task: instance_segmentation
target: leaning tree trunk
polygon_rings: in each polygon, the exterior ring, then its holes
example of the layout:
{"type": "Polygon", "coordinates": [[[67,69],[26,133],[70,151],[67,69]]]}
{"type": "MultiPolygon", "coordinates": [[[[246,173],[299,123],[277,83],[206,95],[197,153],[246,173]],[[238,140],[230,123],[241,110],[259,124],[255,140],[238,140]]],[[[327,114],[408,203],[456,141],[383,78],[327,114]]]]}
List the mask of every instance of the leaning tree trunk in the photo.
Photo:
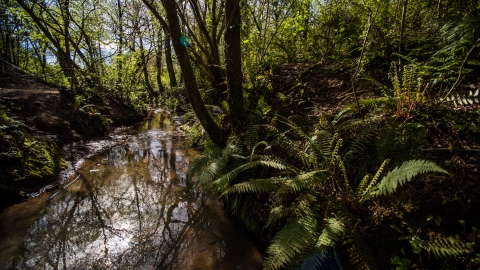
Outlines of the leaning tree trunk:
{"type": "Polygon", "coordinates": [[[223,147],[226,145],[226,137],[218,124],[214,120],[206,108],[199,91],[194,74],[186,48],[180,43],[181,32],[178,15],[176,9],[176,2],[171,0],[163,0],[162,2],[166,13],[169,25],[170,34],[175,52],[177,56],[184,79],[187,96],[197,117],[211,140],[218,146],[223,147]]]}

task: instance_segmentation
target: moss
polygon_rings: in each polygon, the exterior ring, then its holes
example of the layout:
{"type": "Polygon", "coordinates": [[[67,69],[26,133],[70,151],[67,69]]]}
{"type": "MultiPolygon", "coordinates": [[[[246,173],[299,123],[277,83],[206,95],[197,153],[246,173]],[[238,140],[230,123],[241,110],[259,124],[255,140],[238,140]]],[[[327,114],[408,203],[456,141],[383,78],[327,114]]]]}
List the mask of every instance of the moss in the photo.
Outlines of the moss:
{"type": "Polygon", "coordinates": [[[43,138],[36,138],[29,135],[22,123],[4,117],[4,113],[0,112],[2,116],[1,123],[0,136],[3,142],[0,146],[0,164],[3,164],[0,168],[0,189],[8,190],[35,189],[49,181],[56,176],[59,171],[66,166],[65,160],[61,157],[61,153],[59,147],[52,140],[43,138]]]}
{"type": "Polygon", "coordinates": [[[55,177],[62,167],[64,167],[66,163],[60,156],[60,151],[56,145],[56,144],[49,140],[41,140],[30,138],[25,138],[24,144],[27,148],[25,152],[25,156],[22,163],[23,170],[24,174],[20,180],[24,179],[37,178],[44,178],[55,177]]]}

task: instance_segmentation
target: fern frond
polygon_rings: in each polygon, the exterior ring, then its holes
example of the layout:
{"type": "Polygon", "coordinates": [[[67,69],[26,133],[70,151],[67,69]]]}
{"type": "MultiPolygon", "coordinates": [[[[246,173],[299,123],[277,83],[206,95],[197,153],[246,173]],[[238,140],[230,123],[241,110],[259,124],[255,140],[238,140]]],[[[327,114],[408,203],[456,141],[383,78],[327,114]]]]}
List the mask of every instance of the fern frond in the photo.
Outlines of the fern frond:
{"type": "Polygon", "coordinates": [[[309,159],[311,163],[314,163],[321,162],[325,159],[321,150],[319,146],[314,139],[308,135],[299,127],[296,124],[289,120],[281,116],[279,116],[280,120],[277,120],[280,122],[290,127],[296,134],[300,136],[302,140],[306,142],[305,148],[304,151],[306,153],[312,152],[312,154],[309,159]]]}
{"type": "Polygon", "coordinates": [[[327,180],[327,176],[325,175],[326,171],[324,170],[319,170],[313,171],[297,175],[293,178],[285,181],[283,185],[278,189],[274,196],[278,198],[285,194],[291,194],[293,193],[309,187],[314,184],[318,184],[327,180]]]}
{"type": "Polygon", "coordinates": [[[229,188],[224,194],[233,193],[256,193],[254,194],[262,193],[266,193],[274,191],[280,184],[286,180],[286,178],[276,177],[264,179],[254,179],[236,184],[229,188]]]}
{"type": "Polygon", "coordinates": [[[279,132],[275,127],[269,125],[265,125],[263,126],[269,133],[270,131],[270,135],[273,135],[274,139],[271,143],[272,146],[277,146],[282,150],[287,153],[289,153],[291,157],[295,158],[302,162],[302,164],[304,163],[305,159],[305,154],[301,148],[297,145],[283,133],[279,132]]]}
{"type": "Polygon", "coordinates": [[[358,230],[357,226],[359,221],[359,219],[353,214],[342,204],[337,204],[336,213],[342,215],[342,220],[345,227],[345,244],[347,244],[348,258],[350,265],[354,266],[354,269],[371,270],[378,268],[376,262],[374,254],[362,234],[358,230]]]}
{"type": "Polygon", "coordinates": [[[411,160],[405,162],[399,167],[397,167],[391,171],[382,179],[380,183],[375,186],[372,190],[367,193],[365,197],[371,198],[376,197],[381,195],[385,195],[392,194],[396,189],[400,185],[401,186],[407,182],[411,181],[415,176],[429,172],[436,172],[448,174],[449,173],[431,161],[419,160],[411,160]]]}
{"type": "Polygon", "coordinates": [[[354,137],[347,147],[346,150],[347,153],[357,154],[361,154],[364,153],[373,142],[375,137],[375,130],[367,128],[364,128],[354,137]]]}
{"type": "Polygon", "coordinates": [[[262,145],[266,147],[269,147],[269,143],[265,141],[262,141],[257,143],[251,148],[251,152],[250,159],[252,162],[255,152],[255,151],[257,147],[262,145]]]}
{"type": "Polygon", "coordinates": [[[371,82],[375,85],[378,86],[386,97],[391,97],[393,93],[392,89],[389,88],[377,80],[370,76],[366,75],[364,75],[364,79],[365,79],[371,82]]]}
{"type": "Polygon", "coordinates": [[[192,177],[201,173],[210,163],[221,155],[221,150],[219,149],[209,149],[205,151],[204,150],[203,154],[194,159],[189,165],[188,178],[192,178],[192,177]]]}
{"type": "Polygon", "coordinates": [[[372,188],[377,182],[381,174],[386,166],[389,162],[391,160],[387,159],[385,160],[384,160],[382,164],[372,179],[367,187],[362,191],[361,192],[361,197],[360,201],[367,195],[372,188]]]}
{"type": "Polygon", "coordinates": [[[343,138],[342,140],[341,138],[336,141],[336,143],[335,148],[333,150],[331,154],[331,158],[332,158],[338,155],[339,150],[343,142],[343,138]]]}
{"type": "Polygon", "coordinates": [[[477,89],[475,93],[472,89],[472,91],[470,91],[469,95],[460,95],[458,94],[449,96],[445,99],[441,101],[453,102],[453,103],[456,108],[460,105],[468,106],[476,104],[480,104],[480,89],[477,89]]]}
{"type": "Polygon", "coordinates": [[[317,223],[315,217],[308,216],[303,218],[299,218],[289,223],[280,231],[276,234],[267,250],[268,257],[265,259],[265,263],[264,265],[266,270],[275,269],[279,269],[288,265],[302,252],[310,247],[317,223]]]}
{"type": "Polygon", "coordinates": [[[334,118],[331,123],[332,125],[336,125],[340,120],[349,115],[358,111],[357,110],[355,107],[345,107],[344,109],[337,114],[334,118]]]}
{"type": "Polygon", "coordinates": [[[343,262],[341,257],[337,254],[333,252],[319,252],[309,257],[300,264],[297,269],[301,270],[314,269],[347,269],[343,262]]]}
{"type": "Polygon", "coordinates": [[[315,133],[312,137],[312,141],[316,144],[317,144],[324,157],[332,155],[331,154],[331,145],[333,138],[333,137],[329,132],[324,130],[322,130],[315,132],[315,133]]]}
{"type": "Polygon", "coordinates": [[[244,142],[248,149],[250,149],[257,141],[261,127],[260,125],[248,125],[245,132],[245,135],[243,136],[244,142]]]}
{"type": "Polygon", "coordinates": [[[207,186],[212,181],[218,177],[221,176],[224,171],[226,167],[227,163],[224,159],[220,157],[210,162],[210,164],[206,167],[205,167],[203,171],[197,175],[196,182],[197,186],[206,184],[207,186]]]}
{"type": "Polygon", "coordinates": [[[217,192],[222,193],[226,191],[230,186],[230,185],[242,172],[250,170],[258,167],[265,168],[270,168],[278,170],[287,171],[294,173],[296,172],[295,168],[287,165],[280,161],[274,161],[270,160],[266,161],[258,160],[260,161],[256,161],[248,162],[244,164],[237,167],[229,172],[222,175],[211,183],[211,187],[217,192]]]}
{"type": "Polygon", "coordinates": [[[421,241],[420,247],[425,250],[429,253],[434,255],[437,258],[457,257],[463,255],[465,255],[471,252],[471,249],[462,241],[453,237],[437,239],[430,241],[421,241]]]}
{"type": "Polygon", "coordinates": [[[302,192],[298,197],[291,205],[287,207],[281,206],[276,207],[271,210],[269,216],[267,223],[264,228],[267,228],[276,222],[284,218],[291,217],[298,217],[311,216],[316,214],[315,210],[316,208],[314,204],[317,202],[317,198],[309,192],[302,192]]]}
{"type": "Polygon", "coordinates": [[[268,228],[273,224],[278,221],[290,215],[290,211],[284,207],[282,206],[279,206],[272,208],[270,211],[268,220],[264,228],[268,228]]]}
{"type": "Polygon", "coordinates": [[[367,183],[369,183],[369,179],[371,178],[367,175],[365,175],[363,179],[360,182],[359,186],[357,187],[356,194],[357,197],[361,197],[362,195],[365,191],[367,187],[367,183]]]}
{"type": "MultiPolygon", "coordinates": [[[[381,97],[377,98],[369,98],[361,100],[358,101],[361,108],[375,108],[381,105],[388,104],[392,99],[388,97],[381,97]]],[[[352,103],[346,105],[346,107],[335,116],[331,123],[333,125],[335,125],[339,123],[342,119],[351,114],[357,112],[356,102],[352,102],[352,103]]]]}
{"type": "Polygon", "coordinates": [[[354,193],[349,182],[345,167],[343,160],[338,156],[336,156],[336,159],[339,167],[342,173],[343,179],[345,186],[345,190],[347,195],[352,194],[354,193]]]}
{"type": "Polygon", "coordinates": [[[355,232],[349,238],[348,243],[351,245],[348,249],[349,256],[349,260],[351,265],[355,266],[355,269],[370,270],[377,269],[376,262],[375,264],[373,253],[366,243],[365,240],[359,233],[355,232]]]}
{"type": "Polygon", "coordinates": [[[327,223],[323,229],[321,234],[318,238],[317,243],[316,241],[315,247],[322,251],[327,251],[327,247],[332,247],[339,243],[343,236],[345,232],[345,227],[342,221],[336,218],[329,218],[327,223]]]}

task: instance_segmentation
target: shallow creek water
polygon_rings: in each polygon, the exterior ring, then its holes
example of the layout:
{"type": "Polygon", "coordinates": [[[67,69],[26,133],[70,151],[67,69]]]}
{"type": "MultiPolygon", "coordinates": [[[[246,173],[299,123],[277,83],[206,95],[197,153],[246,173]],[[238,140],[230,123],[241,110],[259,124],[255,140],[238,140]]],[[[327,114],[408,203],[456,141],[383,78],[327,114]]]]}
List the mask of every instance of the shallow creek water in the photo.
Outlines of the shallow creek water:
{"type": "Polygon", "coordinates": [[[182,133],[175,130],[175,125],[171,123],[171,115],[163,113],[154,113],[152,118],[146,121],[137,133],[126,137],[124,144],[115,146],[98,155],[86,159],[74,174],[57,190],[46,192],[6,209],[0,216],[0,269],[262,269],[262,257],[255,242],[229,218],[216,196],[201,191],[185,178],[189,162],[197,153],[192,149],[188,148],[182,133]]]}

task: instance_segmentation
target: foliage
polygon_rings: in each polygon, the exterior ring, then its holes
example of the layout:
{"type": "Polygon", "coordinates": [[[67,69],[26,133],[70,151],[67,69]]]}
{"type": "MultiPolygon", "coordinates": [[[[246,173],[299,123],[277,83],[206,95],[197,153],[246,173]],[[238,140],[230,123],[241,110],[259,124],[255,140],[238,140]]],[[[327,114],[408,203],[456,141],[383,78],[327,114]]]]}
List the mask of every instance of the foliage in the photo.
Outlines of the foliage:
{"type": "Polygon", "coordinates": [[[397,167],[391,171],[376,185],[371,189],[366,189],[366,199],[372,198],[381,195],[388,195],[394,193],[398,185],[402,186],[406,182],[411,181],[415,176],[429,172],[437,172],[446,173],[448,172],[439,167],[434,163],[430,161],[418,160],[412,160],[404,162],[400,167],[397,167]]]}
{"type": "MultiPolygon", "coordinates": [[[[381,178],[387,166],[388,160],[382,164],[373,178],[365,176],[356,189],[350,182],[340,150],[343,140],[317,127],[308,133],[288,119],[277,116],[276,123],[288,129],[282,132],[272,125],[257,125],[248,129],[259,135],[259,128],[263,131],[266,139],[252,145],[251,138],[248,144],[238,139],[232,140],[225,149],[209,152],[193,163],[191,172],[196,176],[197,183],[208,187],[224,197],[232,212],[243,212],[242,208],[253,206],[249,204],[230,204],[230,202],[247,197],[254,198],[263,193],[269,197],[270,213],[267,220],[262,221],[265,229],[275,232],[267,251],[268,256],[265,262],[266,269],[278,269],[296,263],[307,255],[318,252],[334,251],[346,244],[349,261],[359,269],[371,269],[375,264],[369,248],[356,228],[355,210],[352,205],[359,205],[380,195],[392,196],[398,185],[402,185],[416,176],[429,172],[446,172],[430,161],[415,160],[407,161],[381,178]],[[265,176],[259,179],[256,175],[265,176]]],[[[363,150],[359,139],[351,149],[363,150]]]]}
{"type": "Polygon", "coordinates": [[[455,95],[448,96],[445,101],[448,102],[453,102],[453,103],[456,109],[460,106],[470,106],[476,104],[480,104],[479,97],[480,99],[480,89],[478,89],[474,92],[473,90],[469,92],[469,94],[464,96],[460,96],[458,93],[455,95]]]}

